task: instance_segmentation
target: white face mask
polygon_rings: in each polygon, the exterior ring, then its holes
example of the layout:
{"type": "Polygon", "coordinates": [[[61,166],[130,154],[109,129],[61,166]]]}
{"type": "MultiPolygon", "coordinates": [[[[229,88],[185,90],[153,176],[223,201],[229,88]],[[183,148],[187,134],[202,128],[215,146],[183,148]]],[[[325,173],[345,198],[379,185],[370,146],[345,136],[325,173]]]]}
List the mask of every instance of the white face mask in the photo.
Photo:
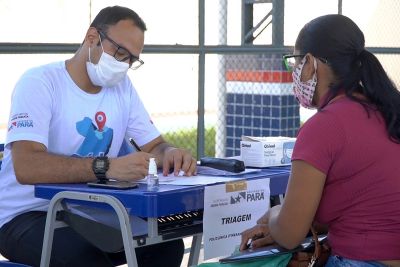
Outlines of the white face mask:
{"type": "Polygon", "coordinates": [[[88,75],[92,83],[97,86],[106,87],[111,87],[115,86],[122,81],[126,74],[129,68],[129,64],[125,62],[118,61],[112,56],[104,52],[104,50],[100,38],[100,43],[103,51],[98,63],[97,64],[91,63],[90,52],[90,46],[89,49],[89,60],[86,64],[87,70],[88,75]]]}

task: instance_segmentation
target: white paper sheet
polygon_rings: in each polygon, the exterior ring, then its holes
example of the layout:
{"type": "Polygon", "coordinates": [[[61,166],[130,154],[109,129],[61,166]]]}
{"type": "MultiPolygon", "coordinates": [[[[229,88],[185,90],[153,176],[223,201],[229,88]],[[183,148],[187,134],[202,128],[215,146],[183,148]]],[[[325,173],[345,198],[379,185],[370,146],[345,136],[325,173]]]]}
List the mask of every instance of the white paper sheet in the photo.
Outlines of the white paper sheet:
{"type": "Polygon", "coordinates": [[[205,187],[203,224],[204,250],[204,258],[208,259],[223,256],[230,255],[240,243],[241,239],[241,232],[255,225],[257,220],[269,209],[270,203],[270,199],[269,178],[264,179],[260,179],[244,181],[240,184],[229,186],[225,184],[214,185],[205,187]],[[228,190],[228,188],[233,188],[233,190],[228,190]]]}
{"type": "MultiPolygon", "coordinates": [[[[175,176],[172,174],[165,176],[161,173],[158,174],[159,178],[159,183],[161,184],[178,185],[182,186],[207,185],[223,182],[226,182],[238,180],[243,180],[244,178],[237,177],[221,176],[202,175],[190,176],[191,177],[183,176],[175,176]]],[[[144,180],[137,181],[140,183],[147,183],[146,179],[142,179],[144,180]]]]}
{"type": "Polygon", "coordinates": [[[222,182],[226,182],[238,180],[243,180],[243,178],[233,177],[208,176],[204,175],[199,175],[195,176],[185,177],[187,176],[171,178],[173,177],[168,177],[165,179],[162,178],[164,177],[160,177],[160,184],[184,185],[190,186],[191,185],[208,185],[222,182]]]}

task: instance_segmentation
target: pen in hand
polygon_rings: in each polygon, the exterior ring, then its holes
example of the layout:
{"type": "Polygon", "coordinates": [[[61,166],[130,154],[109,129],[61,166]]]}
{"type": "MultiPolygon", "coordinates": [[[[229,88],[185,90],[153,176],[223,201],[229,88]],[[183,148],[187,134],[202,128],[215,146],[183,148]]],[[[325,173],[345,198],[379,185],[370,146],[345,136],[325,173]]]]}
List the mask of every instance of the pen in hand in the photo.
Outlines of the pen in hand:
{"type": "Polygon", "coordinates": [[[141,149],[136,143],[133,139],[134,138],[130,138],[129,141],[132,146],[136,149],[136,151],[140,152],[141,150],[141,149]]]}
{"type": "Polygon", "coordinates": [[[253,247],[253,241],[257,240],[258,239],[263,238],[269,235],[270,234],[266,235],[263,235],[265,234],[262,233],[254,235],[250,240],[249,238],[247,245],[247,249],[252,249],[253,247]]]}

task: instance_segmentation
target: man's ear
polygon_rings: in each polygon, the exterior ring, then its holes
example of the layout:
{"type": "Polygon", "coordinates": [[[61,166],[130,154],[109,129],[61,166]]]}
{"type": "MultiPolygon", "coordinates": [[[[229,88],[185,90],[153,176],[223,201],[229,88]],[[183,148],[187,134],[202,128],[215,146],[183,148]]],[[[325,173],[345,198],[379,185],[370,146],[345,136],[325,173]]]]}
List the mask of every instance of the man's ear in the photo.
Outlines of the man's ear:
{"type": "Polygon", "coordinates": [[[306,81],[310,80],[313,76],[315,71],[314,62],[315,59],[313,55],[309,53],[308,53],[305,55],[306,61],[303,67],[301,77],[301,81],[306,81]]]}
{"type": "Polygon", "coordinates": [[[85,42],[87,42],[88,46],[98,45],[96,44],[99,43],[99,34],[96,28],[94,27],[90,27],[87,31],[85,38],[85,42]]]}

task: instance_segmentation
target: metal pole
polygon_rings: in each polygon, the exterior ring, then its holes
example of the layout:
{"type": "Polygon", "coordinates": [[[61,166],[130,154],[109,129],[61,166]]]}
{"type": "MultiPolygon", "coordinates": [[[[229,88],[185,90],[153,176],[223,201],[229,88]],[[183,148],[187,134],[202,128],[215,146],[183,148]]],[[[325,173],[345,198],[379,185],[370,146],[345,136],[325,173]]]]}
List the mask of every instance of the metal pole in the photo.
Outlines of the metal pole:
{"type": "Polygon", "coordinates": [[[241,22],[242,20],[241,35],[241,41],[242,45],[247,44],[252,44],[253,42],[253,36],[252,36],[247,39],[246,38],[247,33],[251,31],[253,27],[253,3],[250,3],[245,0],[242,0],[242,15],[241,22]]]}
{"type": "MultiPolygon", "coordinates": [[[[226,79],[225,75],[226,69],[226,60],[225,55],[218,55],[218,62],[219,65],[218,70],[218,86],[217,99],[218,103],[217,108],[216,138],[215,151],[216,157],[226,157],[226,79]]],[[[218,7],[220,16],[219,20],[219,45],[227,45],[227,0],[219,0],[219,5],[218,7]]]]}
{"type": "Polygon", "coordinates": [[[278,46],[283,46],[284,40],[284,0],[273,0],[272,17],[272,45],[278,46]]]}
{"type": "Polygon", "coordinates": [[[198,8],[199,12],[199,48],[198,85],[198,115],[197,138],[197,158],[199,159],[204,156],[205,145],[204,144],[205,131],[204,118],[204,102],[205,91],[204,93],[205,88],[204,83],[205,85],[205,51],[204,47],[205,41],[204,34],[205,36],[205,4],[204,0],[199,0],[198,4],[199,4],[198,8]]]}
{"type": "Polygon", "coordinates": [[[342,0],[338,0],[338,14],[342,14],[342,0]]]}

